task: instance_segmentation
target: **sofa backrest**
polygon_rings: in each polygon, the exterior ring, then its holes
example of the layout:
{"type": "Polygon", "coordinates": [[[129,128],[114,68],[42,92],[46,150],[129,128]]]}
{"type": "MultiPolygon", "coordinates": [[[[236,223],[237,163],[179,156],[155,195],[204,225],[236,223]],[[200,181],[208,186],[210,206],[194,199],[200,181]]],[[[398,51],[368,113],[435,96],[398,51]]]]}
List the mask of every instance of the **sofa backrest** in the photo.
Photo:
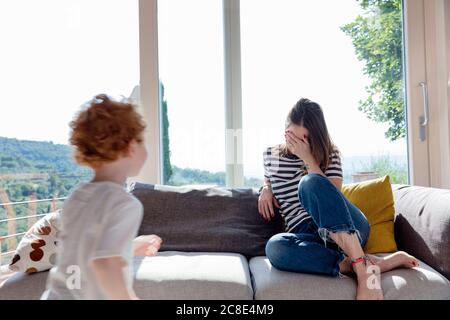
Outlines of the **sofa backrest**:
{"type": "Polygon", "coordinates": [[[400,185],[393,185],[394,203],[396,211],[395,222],[395,237],[399,250],[403,250],[417,257],[441,273],[450,281],[450,190],[414,186],[400,185]]]}
{"type": "MultiPolygon", "coordinates": [[[[257,206],[258,192],[252,188],[242,188],[234,189],[211,187],[201,188],[185,186],[181,187],[135,183],[130,188],[130,192],[142,202],[144,207],[144,215],[139,234],[159,234],[164,240],[162,250],[220,252],[237,252],[249,257],[264,255],[266,242],[273,235],[283,231],[283,224],[279,215],[269,223],[263,220],[258,213],[257,206]]],[[[399,250],[404,250],[420,259],[450,279],[450,190],[437,189],[393,184],[395,210],[395,237],[399,250]]]]}
{"type": "Polygon", "coordinates": [[[179,251],[208,252],[231,252],[240,253],[248,258],[256,256],[265,255],[265,245],[270,236],[283,231],[282,222],[280,216],[268,223],[259,215],[257,207],[258,193],[256,189],[252,188],[233,189],[214,187],[199,188],[185,186],[179,187],[134,183],[130,188],[130,192],[142,202],[144,209],[144,215],[139,234],[157,234],[163,238],[163,244],[161,250],[166,251],[172,250],[179,251]]]}

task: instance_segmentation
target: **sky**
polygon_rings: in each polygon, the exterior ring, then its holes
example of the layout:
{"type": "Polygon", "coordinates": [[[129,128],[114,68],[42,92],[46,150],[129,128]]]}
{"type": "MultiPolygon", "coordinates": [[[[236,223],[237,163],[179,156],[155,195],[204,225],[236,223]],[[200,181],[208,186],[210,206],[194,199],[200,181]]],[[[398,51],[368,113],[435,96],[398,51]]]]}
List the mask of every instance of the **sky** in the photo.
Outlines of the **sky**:
{"type": "MultiPolygon", "coordinates": [[[[391,144],[384,137],[386,125],[373,123],[358,109],[358,100],[366,98],[364,87],[371,82],[362,74],[363,63],[357,60],[351,40],[338,28],[352,21],[361,12],[356,0],[241,0],[241,48],[244,172],[248,176],[262,176],[262,152],[266,146],[284,142],[284,123],[289,109],[303,96],[320,103],[323,108],[331,136],[345,157],[387,154],[407,156],[405,139],[391,144]]],[[[116,96],[128,96],[139,81],[138,0],[40,0],[17,0],[13,1],[0,1],[0,37],[2,44],[0,55],[0,136],[67,144],[69,129],[68,124],[81,104],[97,93],[103,92],[116,96]]],[[[160,0],[158,6],[160,80],[165,84],[165,97],[168,107],[171,160],[173,165],[222,172],[225,168],[225,129],[222,0],[160,0]]]]}

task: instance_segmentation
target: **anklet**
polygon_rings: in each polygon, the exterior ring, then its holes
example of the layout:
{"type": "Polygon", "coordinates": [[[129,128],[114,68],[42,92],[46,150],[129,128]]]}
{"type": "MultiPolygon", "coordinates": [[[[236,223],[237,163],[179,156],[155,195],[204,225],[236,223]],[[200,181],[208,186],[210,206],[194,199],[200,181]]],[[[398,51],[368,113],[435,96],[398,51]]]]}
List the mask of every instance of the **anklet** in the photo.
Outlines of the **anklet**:
{"type": "Polygon", "coordinates": [[[370,261],[368,257],[367,256],[364,256],[360,257],[354,260],[351,260],[351,265],[354,266],[359,263],[363,263],[362,262],[367,266],[367,261],[370,261]]]}

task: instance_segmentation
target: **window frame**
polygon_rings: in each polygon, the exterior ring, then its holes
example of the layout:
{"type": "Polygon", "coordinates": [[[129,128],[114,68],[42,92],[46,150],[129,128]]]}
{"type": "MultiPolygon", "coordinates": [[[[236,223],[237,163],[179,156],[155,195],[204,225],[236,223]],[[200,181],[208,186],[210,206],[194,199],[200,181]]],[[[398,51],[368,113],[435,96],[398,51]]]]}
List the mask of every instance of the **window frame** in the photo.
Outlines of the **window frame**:
{"type": "Polygon", "coordinates": [[[410,178],[410,184],[428,187],[450,188],[450,130],[450,102],[448,78],[450,74],[450,41],[446,40],[450,35],[450,0],[403,0],[404,14],[405,58],[406,93],[406,109],[408,128],[408,150],[410,178]],[[423,119],[425,112],[428,103],[428,124],[421,127],[420,123],[423,119]],[[420,83],[424,83],[428,91],[428,98],[427,100],[420,83]],[[421,130],[425,132],[426,139],[421,142],[420,135],[421,130]]]}
{"type": "MultiPolygon", "coordinates": [[[[448,98],[448,91],[442,90],[442,85],[436,81],[437,77],[442,77],[442,73],[430,71],[430,67],[446,60],[448,64],[448,71],[450,75],[450,44],[436,44],[436,37],[443,37],[445,30],[450,30],[450,13],[439,14],[439,10],[450,7],[450,0],[403,0],[404,26],[405,84],[405,90],[409,178],[410,184],[429,186],[450,186],[450,164],[444,162],[442,157],[446,157],[450,152],[450,138],[444,136],[450,127],[450,102],[448,98]],[[430,119],[439,119],[439,127],[426,128],[427,139],[421,143],[419,138],[420,120],[424,111],[422,88],[418,85],[421,81],[427,83],[430,94],[429,105],[438,99],[442,103],[437,107],[430,107],[429,113],[430,119]],[[443,114],[443,102],[448,106],[447,113],[443,114]],[[439,18],[438,23],[432,23],[435,17],[439,18]],[[436,140],[436,136],[438,141],[430,144],[430,139],[436,140]],[[446,176],[441,178],[444,172],[446,176]]],[[[158,27],[157,0],[139,0],[140,56],[140,89],[140,101],[144,117],[148,124],[146,143],[149,156],[146,164],[137,180],[148,183],[160,184],[162,180],[162,168],[160,102],[158,62],[158,27]]],[[[225,68],[225,112],[226,130],[225,134],[226,187],[240,187],[244,185],[243,163],[242,159],[243,151],[241,135],[242,131],[241,66],[240,43],[240,0],[223,0],[225,68]]]]}
{"type": "Polygon", "coordinates": [[[226,173],[226,187],[239,187],[244,186],[243,155],[242,118],[242,96],[241,73],[241,52],[240,29],[240,0],[223,0],[224,48],[225,93],[225,118],[226,124],[225,143],[226,173]]]}
{"type": "Polygon", "coordinates": [[[162,131],[160,111],[160,96],[159,73],[158,44],[158,19],[157,0],[139,0],[139,33],[140,71],[139,102],[143,117],[147,124],[146,132],[144,141],[148,154],[147,160],[138,176],[133,178],[132,181],[136,181],[154,184],[162,184],[162,142],[161,144],[162,131]]]}

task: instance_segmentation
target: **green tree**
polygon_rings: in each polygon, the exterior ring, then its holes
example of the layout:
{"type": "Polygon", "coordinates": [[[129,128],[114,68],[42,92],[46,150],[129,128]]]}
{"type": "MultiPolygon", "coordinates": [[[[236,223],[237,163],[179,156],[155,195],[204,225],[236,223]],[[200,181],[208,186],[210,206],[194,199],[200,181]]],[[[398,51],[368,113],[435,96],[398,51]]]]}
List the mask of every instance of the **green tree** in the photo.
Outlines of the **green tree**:
{"type": "Polygon", "coordinates": [[[406,163],[398,163],[388,155],[384,155],[376,157],[371,157],[370,162],[362,164],[362,171],[376,172],[381,177],[387,175],[389,175],[392,183],[403,184],[408,184],[408,167],[406,163]]]}
{"type": "Polygon", "coordinates": [[[163,180],[166,184],[170,179],[173,173],[172,166],[170,160],[171,155],[169,141],[169,124],[168,115],[167,102],[164,96],[164,85],[160,82],[161,106],[162,133],[163,155],[163,180]]]}
{"type": "Polygon", "coordinates": [[[358,59],[365,63],[364,72],[372,81],[370,85],[366,87],[367,99],[359,102],[359,110],[365,113],[368,118],[377,122],[388,123],[389,127],[385,135],[391,142],[406,136],[405,122],[403,73],[402,0],[357,0],[364,11],[364,15],[359,15],[353,22],[346,25],[341,28],[352,40],[358,59]]]}
{"type": "Polygon", "coordinates": [[[34,185],[28,182],[27,182],[20,185],[21,191],[21,196],[25,198],[29,196],[36,191],[34,185]]]}

